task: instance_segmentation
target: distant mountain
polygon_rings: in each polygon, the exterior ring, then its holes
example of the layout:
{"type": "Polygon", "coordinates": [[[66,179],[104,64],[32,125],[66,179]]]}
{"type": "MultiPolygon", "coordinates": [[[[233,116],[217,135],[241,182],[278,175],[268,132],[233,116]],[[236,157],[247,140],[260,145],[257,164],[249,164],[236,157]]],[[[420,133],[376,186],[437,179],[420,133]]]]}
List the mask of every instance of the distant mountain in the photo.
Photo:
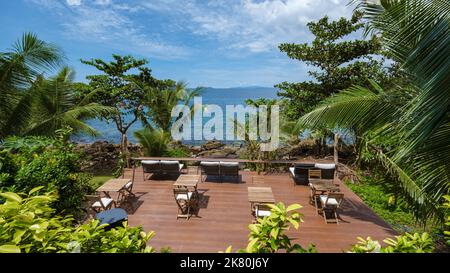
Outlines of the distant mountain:
{"type": "Polygon", "coordinates": [[[203,89],[214,90],[276,90],[276,88],[272,87],[254,86],[244,86],[242,87],[230,87],[226,88],[208,87],[203,87],[203,89]]]}

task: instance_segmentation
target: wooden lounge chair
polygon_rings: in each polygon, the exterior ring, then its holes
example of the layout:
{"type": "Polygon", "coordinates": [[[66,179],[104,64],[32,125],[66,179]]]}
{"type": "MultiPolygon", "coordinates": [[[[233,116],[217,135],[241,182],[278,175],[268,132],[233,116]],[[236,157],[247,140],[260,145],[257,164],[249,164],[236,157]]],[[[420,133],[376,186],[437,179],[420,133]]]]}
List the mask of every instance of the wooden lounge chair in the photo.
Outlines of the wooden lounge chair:
{"type": "Polygon", "coordinates": [[[235,176],[237,177],[237,181],[239,181],[239,162],[220,162],[220,170],[221,180],[222,180],[224,176],[235,176]]]}
{"type": "Polygon", "coordinates": [[[191,212],[194,208],[195,199],[194,198],[194,193],[189,191],[187,187],[181,186],[175,186],[173,190],[174,196],[176,202],[178,207],[178,211],[177,218],[186,218],[188,221],[191,215],[191,212]]]}
{"type": "Polygon", "coordinates": [[[183,169],[184,165],[185,164],[180,164],[179,161],[163,160],[161,160],[160,163],[161,169],[161,173],[168,174],[174,174],[178,175],[181,174],[181,170],[183,169]]]}
{"type": "Polygon", "coordinates": [[[330,192],[325,195],[321,195],[320,198],[321,205],[321,209],[320,209],[323,214],[326,223],[334,222],[338,224],[339,224],[338,215],[338,210],[343,200],[344,196],[344,194],[340,192],[330,192]],[[327,218],[327,212],[334,216],[334,220],[330,219],[332,218],[327,218]]]}
{"type": "Polygon", "coordinates": [[[205,181],[207,177],[208,176],[216,176],[220,177],[220,163],[218,162],[213,162],[204,161],[200,162],[200,179],[203,183],[203,174],[205,177],[205,181]]]}
{"type": "Polygon", "coordinates": [[[101,197],[98,195],[86,195],[86,199],[87,199],[89,203],[91,208],[96,212],[99,212],[103,210],[107,210],[111,208],[112,208],[112,206],[116,207],[115,201],[113,199],[106,197],[101,197]]]}

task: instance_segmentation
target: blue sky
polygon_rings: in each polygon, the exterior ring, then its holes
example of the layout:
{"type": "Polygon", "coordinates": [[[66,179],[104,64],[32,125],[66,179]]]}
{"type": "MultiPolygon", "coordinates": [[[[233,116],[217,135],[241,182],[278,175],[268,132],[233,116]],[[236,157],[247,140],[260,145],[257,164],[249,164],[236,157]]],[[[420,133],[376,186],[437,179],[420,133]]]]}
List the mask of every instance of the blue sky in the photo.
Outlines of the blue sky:
{"type": "Polygon", "coordinates": [[[0,42],[0,51],[4,51],[26,31],[34,32],[42,39],[59,45],[66,54],[68,65],[77,71],[77,80],[84,81],[85,75],[98,73],[94,69],[80,63],[79,58],[88,59],[95,58],[110,59],[111,54],[131,54],[137,57],[146,58],[156,77],[187,81],[190,87],[201,86],[224,87],[253,86],[272,86],[283,81],[300,81],[306,78],[307,66],[297,61],[291,60],[276,47],[283,42],[307,42],[312,38],[306,27],[306,23],[326,15],[334,19],[351,14],[352,8],[347,6],[348,0],[219,0],[213,1],[197,0],[17,0],[15,1],[3,1],[0,22],[1,33],[0,42]]]}

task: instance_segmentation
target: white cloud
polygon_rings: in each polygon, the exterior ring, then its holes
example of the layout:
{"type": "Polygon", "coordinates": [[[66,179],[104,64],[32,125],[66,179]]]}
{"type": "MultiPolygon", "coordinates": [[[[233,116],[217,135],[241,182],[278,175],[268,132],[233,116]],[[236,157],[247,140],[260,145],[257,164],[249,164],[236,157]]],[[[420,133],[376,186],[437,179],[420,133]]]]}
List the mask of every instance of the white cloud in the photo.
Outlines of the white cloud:
{"type": "Polygon", "coordinates": [[[224,48],[247,50],[251,52],[264,52],[276,50],[277,45],[283,42],[295,42],[304,41],[311,36],[306,26],[307,22],[318,19],[327,14],[333,19],[351,15],[351,8],[347,6],[348,0],[265,0],[261,1],[253,0],[242,0],[214,1],[208,2],[192,0],[178,1],[166,0],[149,2],[142,1],[141,5],[148,9],[165,12],[170,16],[184,18],[184,26],[197,35],[209,38],[215,38],[224,43],[224,48]]]}
{"type": "Polygon", "coordinates": [[[82,0],[66,0],[66,3],[70,6],[80,6],[82,4],[81,1],[82,0]]]}
{"type": "Polygon", "coordinates": [[[112,2],[112,0],[95,0],[95,4],[102,5],[110,5],[112,2]]]}
{"type": "Polygon", "coordinates": [[[47,0],[29,0],[32,2],[50,10],[62,18],[61,23],[64,29],[64,35],[70,39],[90,42],[107,44],[109,46],[113,46],[115,50],[120,50],[132,52],[153,58],[170,59],[176,59],[185,58],[189,53],[185,47],[169,44],[157,36],[159,35],[153,35],[144,28],[135,22],[132,17],[126,15],[125,12],[133,12],[137,10],[126,4],[116,4],[109,0],[96,0],[94,4],[86,2],[81,3],[81,0],[66,0],[67,4],[72,7],[69,11],[57,1],[47,0]]]}

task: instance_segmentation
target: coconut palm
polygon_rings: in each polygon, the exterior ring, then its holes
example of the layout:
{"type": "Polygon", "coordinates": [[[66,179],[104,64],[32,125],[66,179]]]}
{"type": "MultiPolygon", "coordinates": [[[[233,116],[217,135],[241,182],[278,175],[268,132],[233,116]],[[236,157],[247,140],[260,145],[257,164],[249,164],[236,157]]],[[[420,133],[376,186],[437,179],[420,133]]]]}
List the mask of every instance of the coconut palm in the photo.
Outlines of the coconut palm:
{"type": "Polygon", "coordinates": [[[28,90],[39,75],[41,75],[58,67],[62,62],[63,58],[63,54],[59,48],[52,44],[43,41],[37,38],[37,36],[31,33],[25,33],[20,40],[14,43],[12,47],[9,51],[0,53],[0,140],[7,136],[19,132],[28,122],[31,115],[32,94],[28,90]]]}
{"type": "Polygon", "coordinates": [[[177,104],[188,105],[194,97],[200,95],[202,89],[198,88],[191,90],[187,89],[185,82],[178,82],[171,88],[167,88],[162,90],[158,88],[146,88],[146,95],[142,104],[148,109],[147,114],[148,120],[146,117],[142,120],[145,126],[151,128],[159,128],[167,132],[169,132],[175,119],[171,116],[172,110],[177,104]]]}
{"type": "Polygon", "coordinates": [[[299,124],[308,126],[331,125],[353,130],[365,146],[369,148],[388,173],[396,179],[405,194],[405,198],[412,206],[417,217],[424,222],[431,216],[441,216],[439,209],[442,195],[448,193],[450,185],[450,115],[449,111],[450,93],[450,15],[450,3],[445,0],[382,0],[377,4],[373,2],[358,0],[358,9],[363,11],[367,21],[366,32],[379,35],[387,52],[411,74],[412,88],[399,88],[393,91],[383,91],[380,86],[373,85],[373,90],[358,87],[354,87],[331,98],[299,120],[299,124]]]}
{"type": "Polygon", "coordinates": [[[165,156],[169,148],[169,144],[171,140],[171,137],[169,133],[159,128],[157,129],[147,128],[143,129],[135,132],[134,135],[142,147],[145,156],[165,156]]]}
{"type": "Polygon", "coordinates": [[[94,129],[85,123],[84,120],[99,117],[103,114],[114,111],[113,108],[100,105],[96,103],[87,103],[89,96],[79,102],[74,87],[74,71],[67,67],[63,67],[56,76],[46,79],[39,79],[34,83],[29,92],[34,93],[33,116],[27,128],[25,129],[24,134],[47,136],[53,136],[57,130],[65,127],[69,127],[73,129],[73,133],[86,133],[94,136],[98,134],[94,129]]]}

